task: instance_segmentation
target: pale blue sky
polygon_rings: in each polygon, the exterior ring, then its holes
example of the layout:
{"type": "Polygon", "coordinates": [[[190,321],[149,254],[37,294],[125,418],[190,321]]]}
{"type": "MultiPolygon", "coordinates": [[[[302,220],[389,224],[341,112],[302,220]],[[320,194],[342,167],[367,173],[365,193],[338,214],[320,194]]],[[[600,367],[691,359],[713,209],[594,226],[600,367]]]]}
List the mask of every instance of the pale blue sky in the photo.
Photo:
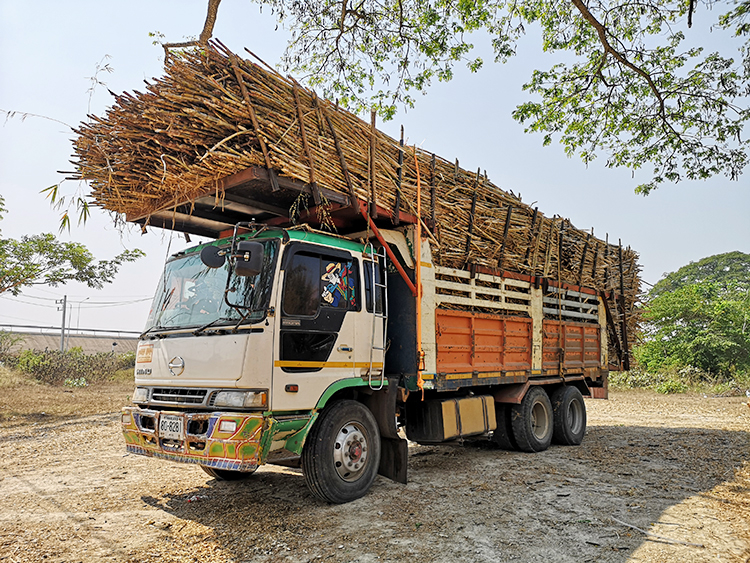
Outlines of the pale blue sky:
{"type": "MultiPolygon", "coordinates": [[[[480,166],[497,186],[522,194],[526,204],[535,202],[548,217],[557,214],[567,217],[579,228],[594,228],[596,236],[622,241],[640,253],[644,280],[654,284],[662,274],[709,255],[736,250],[750,253],[750,177],[747,173],[734,183],[722,177],[706,182],[689,182],[664,186],[646,198],[632,192],[638,181],[628,170],[606,170],[601,159],[586,168],[578,159],[568,159],[557,144],[542,148],[540,135],[526,135],[510,117],[513,107],[525,99],[520,86],[533,68],[555,63],[554,57],[540,55],[538,44],[532,36],[521,44],[521,54],[505,66],[490,63],[477,75],[460,69],[452,83],[435,84],[427,96],[419,97],[417,108],[380,127],[395,138],[402,123],[410,144],[415,143],[449,160],[459,159],[462,167],[473,171],[480,166]]],[[[89,96],[90,79],[105,54],[114,72],[99,76],[115,93],[142,89],[144,80],[161,73],[162,49],[152,45],[148,32],[159,31],[174,42],[199,33],[205,16],[205,0],[100,0],[63,2],[48,0],[0,0],[0,109],[43,115],[76,126],[89,112],[100,115],[113,99],[102,86],[89,96]]],[[[67,294],[73,303],[73,327],[141,330],[147,316],[150,297],[156,285],[170,241],[170,234],[156,231],[142,237],[136,229],[121,236],[106,213],[96,211],[86,227],[75,227],[61,238],[85,243],[98,258],[111,258],[124,247],[144,249],[149,257],[124,267],[115,283],[98,292],[76,283],[56,288],[32,288],[17,298],[0,297],[0,323],[59,325],[60,317],[53,300],[67,294]]],[[[0,128],[0,189],[9,211],[0,225],[4,237],[57,231],[59,216],[39,192],[63,178],[57,170],[70,170],[71,132],[62,125],[34,117],[6,119],[0,128]]],[[[214,34],[238,54],[245,46],[273,65],[278,62],[287,38],[282,29],[276,33],[274,19],[246,0],[223,0],[214,34]]],[[[187,245],[177,234],[171,240],[172,253],[187,245]]],[[[70,181],[63,185],[70,194],[79,187],[70,181]]],[[[704,22],[719,12],[698,13],[704,22]]],[[[715,33],[703,40],[722,41],[715,33]]]]}

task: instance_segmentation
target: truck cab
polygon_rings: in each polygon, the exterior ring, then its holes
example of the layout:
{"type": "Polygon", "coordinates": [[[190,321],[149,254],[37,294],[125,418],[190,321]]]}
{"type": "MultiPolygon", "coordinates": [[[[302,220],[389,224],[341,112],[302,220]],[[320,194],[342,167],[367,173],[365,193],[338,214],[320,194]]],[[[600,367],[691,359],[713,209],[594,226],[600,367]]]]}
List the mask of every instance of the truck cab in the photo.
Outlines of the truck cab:
{"type": "MultiPolygon", "coordinates": [[[[300,230],[263,232],[252,238],[260,267],[246,275],[228,259],[217,267],[206,266],[200,255],[229,252],[251,237],[236,236],[174,254],[167,262],[137,352],[134,406],[124,408],[123,423],[129,452],[198,464],[214,477],[233,479],[247,476],[263,463],[299,465],[306,434],[332,397],[355,397],[358,389],[368,394],[387,385],[383,372],[385,316],[381,267],[372,245],[300,230]]],[[[344,472],[344,483],[351,484],[351,475],[358,475],[368,457],[375,460],[365,478],[371,481],[377,473],[377,431],[370,416],[365,422],[352,420],[345,425],[357,439],[341,442],[352,451],[335,463],[351,469],[344,472]]]]}

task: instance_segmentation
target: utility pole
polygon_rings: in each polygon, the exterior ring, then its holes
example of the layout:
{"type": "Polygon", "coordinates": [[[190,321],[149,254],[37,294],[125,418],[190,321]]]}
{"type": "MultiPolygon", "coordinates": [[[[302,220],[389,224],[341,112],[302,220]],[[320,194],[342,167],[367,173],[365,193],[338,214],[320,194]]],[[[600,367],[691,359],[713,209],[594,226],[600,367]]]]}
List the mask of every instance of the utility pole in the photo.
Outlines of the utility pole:
{"type": "MultiPolygon", "coordinates": [[[[61,328],[60,347],[60,351],[64,353],[65,345],[65,323],[66,319],[67,299],[67,295],[64,295],[63,300],[56,300],[57,305],[62,305],[62,319],[61,328]]],[[[60,309],[58,307],[58,312],[60,309]]]]}

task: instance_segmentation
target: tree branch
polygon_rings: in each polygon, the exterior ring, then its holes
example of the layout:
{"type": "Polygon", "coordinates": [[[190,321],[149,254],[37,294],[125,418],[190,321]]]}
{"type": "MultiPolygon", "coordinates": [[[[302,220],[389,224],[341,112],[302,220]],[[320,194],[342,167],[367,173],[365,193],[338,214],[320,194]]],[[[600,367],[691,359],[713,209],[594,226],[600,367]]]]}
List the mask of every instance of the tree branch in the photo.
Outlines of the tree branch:
{"type": "Polygon", "coordinates": [[[179,48],[184,48],[194,46],[206,46],[213,34],[213,30],[216,22],[218,10],[221,0],[208,0],[208,7],[207,14],[203,29],[200,34],[198,40],[173,43],[163,43],[162,46],[165,52],[165,64],[168,60],[170,55],[170,49],[179,48]]]}
{"type": "Polygon", "coordinates": [[[572,0],[573,5],[580,11],[584,18],[596,31],[600,41],[606,53],[610,54],[619,62],[643,78],[648,84],[651,90],[659,103],[659,114],[663,124],[679,136],[679,135],[668,122],[665,112],[665,101],[660,91],[649,74],[641,68],[632,63],[609,43],[606,27],[598,21],[581,0],[572,0]]]}

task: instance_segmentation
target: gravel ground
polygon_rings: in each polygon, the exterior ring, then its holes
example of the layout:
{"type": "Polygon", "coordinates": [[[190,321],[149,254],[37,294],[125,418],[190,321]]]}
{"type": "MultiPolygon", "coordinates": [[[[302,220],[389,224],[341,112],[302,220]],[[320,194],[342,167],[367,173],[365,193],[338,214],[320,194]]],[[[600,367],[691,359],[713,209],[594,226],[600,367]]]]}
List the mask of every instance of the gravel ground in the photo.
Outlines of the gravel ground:
{"type": "MultiPolygon", "coordinates": [[[[0,400],[0,468],[0,562],[88,562],[121,561],[199,562],[418,561],[641,562],[750,562],[750,410],[741,397],[722,398],[691,395],[664,396],[646,392],[615,392],[609,401],[587,401],[590,428],[580,447],[554,447],[537,455],[501,451],[484,442],[410,447],[408,486],[378,478],[368,496],[343,506],[322,504],[309,494],[300,471],[272,466],[261,467],[247,482],[216,482],[198,468],[125,454],[119,427],[119,413],[108,412],[124,391],[108,388],[99,399],[102,412],[90,407],[96,392],[78,392],[65,400],[87,402],[82,416],[15,412],[9,416],[9,393],[0,400]]],[[[31,404],[34,391],[21,391],[31,404]]]]}

